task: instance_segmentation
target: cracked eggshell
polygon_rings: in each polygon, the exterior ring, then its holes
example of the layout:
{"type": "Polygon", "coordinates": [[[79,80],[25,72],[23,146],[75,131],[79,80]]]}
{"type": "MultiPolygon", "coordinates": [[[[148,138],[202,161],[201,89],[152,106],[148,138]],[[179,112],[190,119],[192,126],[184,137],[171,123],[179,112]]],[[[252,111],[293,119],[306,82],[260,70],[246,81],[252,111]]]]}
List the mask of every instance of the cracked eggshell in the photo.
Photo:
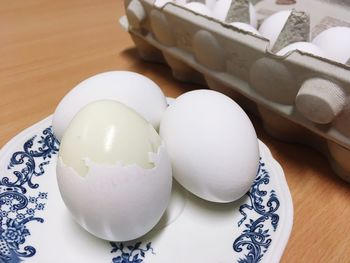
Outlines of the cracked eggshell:
{"type": "Polygon", "coordinates": [[[168,204],[171,190],[171,176],[162,176],[166,174],[171,174],[170,163],[163,144],[155,158],[155,167],[150,170],[144,169],[137,166],[103,165],[88,162],[89,170],[88,174],[84,178],[71,168],[65,165],[60,157],[57,164],[57,179],[61,195],[65,204],[74,218],[85,230],[98,237],[106,240],[115,241],[126,241],[135,239],[147,233],[157,224],[164,212],[168,204]]]}
{"type": "MultiPolygon", "coordinates": [[[[140,127],[136,133],[129,132],[130,138],[120,138],[124,140],[137,141],[137,132],[147,131],[149,127],[154,128],[133,111],[120,103],[113,101],[100,101],[91,103],[85,107],[76,115],[67,129],[61,143],[56,172],[59,189],[64,203],[76,221],[85,229],[92,234],[100,238],[112,241],[128,241],[139,237],[147,233],[158,223],[166,208],[170,198],[172,183],[172,174],[170,161],[160,137],[157,149],[145,152],[148,157],[148,161],[152,166],[144,169],[139,162],[125,164],[125,162],[111,159],[115,157],[115,145],[126,127],[121,127],[115,124],[115,120],[110,120],[111,116],[115,116],[120,119],[119,112],[114,110],[116,104],[131,112],[123,121],[127,123],[140,122],[140,127]],[[82,162],[86,169],[80,169],[82,162]],[[99,112],[96,116],[90,112],[99,112]],[[95,118],[100,115],[99,120],[95,118]]],[[[120,146],[126,154],[137,151],[138,143],[128,147],[120,146]]],[[[153,143],[155,139],[151,138],[145,145],[153,143]]]]}
{"type": "Polygon", "coordinates": [[[160,135],[165,142],[172,164],[174,178],[189,191],[205,200],[222,203],[234,201],[243,196],[250,188],[257,174],[259,162],[259,150],[257,137],[253,126],[248,117],[238,104],[228,97],[218,92],[210,90],[195,90],[184,94],[177,98],[166,110],[161,121],[160,130],[160,135]]]}
{"type": "Polygon", "coordinates": [[[85,80],[80,83],[68,93],[63,98],[58,105],[54,113],[52,127],[57,140],[61,140],[66,129],[76,113],[84,106],[91,102],[103,99],[109,99],[118,101],[133,109],[151,123],[156,130],[158,129],[160,120],[163,113],[167,106],[166,99],[159,86],[149,79],[140,74],[127,71],[112,71],[95,75],[85,80]]]}

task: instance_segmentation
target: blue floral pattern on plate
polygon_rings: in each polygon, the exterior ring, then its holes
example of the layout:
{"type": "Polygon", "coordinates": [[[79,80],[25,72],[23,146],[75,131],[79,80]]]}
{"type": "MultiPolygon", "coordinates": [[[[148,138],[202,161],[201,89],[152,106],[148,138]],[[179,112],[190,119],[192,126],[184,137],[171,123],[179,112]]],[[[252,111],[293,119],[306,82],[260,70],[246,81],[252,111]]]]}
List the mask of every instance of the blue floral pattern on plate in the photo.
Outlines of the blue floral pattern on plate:
{"type": "Polygon", "coordinates": [[[238,226],[240,226],[246,221],[250,222],[245,224],[245,228],[240,236],[234,241],[233,246],[234,251],[240,253],[244,251],[244,246],[248,252],[243,256],[245,257],[239,259],[238,263],[254,263],[260,261],[270,245],[272,240],[269,233],[270,229],[267,224],[267,221],[270,220],[273,229],[275,232],[278,226],[279,218],[277,211],[279,209],[280,203],[274,190],[270,191],[269,196],[267,191],[260,189],[261,186],[269,184],[270,178],[268,171],[265,168],[265,164],[260,161],[258,173],[256,178],[250,190],[247,194],[249,198],[250,203],[244,204],[240,206],[239,210],[243,218],[238,222],[238,226]],[[250,218],[249,220],[245,210],[254,211],[258,218],[254,220],[250,218]]]}
{"type": "Polygon", "coordinates": [[[153,249],[151,246],[151,242],[147,243],[144,247],[143,249],[142,244],[142,242],[138,242],[133,245],[129,245],[125,246],[124,243],[122,243],[110,242],[110,243],[112,247],[111,253],[117,253],[118,255],[112,259],[112,263],[142,263],[144,258],[145,258],[147,252],[151,251],[153,255],[154,254],[153,249]]]}
{"type": "Polygon", "coordinates": [[[25,258],[32,257],[36,254],[36,250],[33,246],[25,245],[26,237],[31,234],[26,225],[31,222],[37,222],[44,223],[44,218],[36,216],[37,212],[45,209],[46,201],[48,197],[48,193],[44,192],[39,192],[34,197],[27,194],[28,188],[37,189],[39,184],[32,182],[33,179],[44,174],[46,165],[50,164],[50,159],[58,152],[59,144],[53,135],[50,127],[42,132],[40,139],[36,141],[37,136],[32,137],[24,143],[23,150],[13,153],[9,162],[8,170],[13,170],[13,178],[3,177],[0,182],[0,220],[1,224],[0,229],[0,262],[12,263],[21,262],[25,258]]]}
{"type": "MultiPolygon", "coordinates": [[[[36,195],[28,195],[28,189],[39,189],[39,184],[33,180],[45,174],[45,169],[59,149],[59,142],[53,135],[50,127],[43,130],[40,136],[34,136],[25,142],[22,150],[14,152],[9,161],[8,169],[12,171],[13,177],[2,177],[0,184],[0,262],[9,263],[22,262],[25,258],[32,257],[36,254],[36,250],[33,246],[25,244],[26,238],[31,234],[29,228],[30,222],[44,223],[44,219],[37,214],[44,210],[49,193],[38,191],[36,195]]],[[[243,228],[240,235],[233,241],[233,251],[240,255],[239,263],[248,262],[260,262],[271,244],[270,231],[276,231],[279,221],[279,216],[277,212],[280,206],[280,202],[274,190],[268,191],[262,189],[262,185],[268,185],[270,181],[270,175],[261,160],[256,180],[247,194],[249,201],[239,207],[239,211],[242,217],[237,226],[243,228]]],[[[133,244],[129,244],[111,242],[112,263],[142,263],[149,252],[155,254],[150,242],[144,245],[139,240],[133,244]]]]}

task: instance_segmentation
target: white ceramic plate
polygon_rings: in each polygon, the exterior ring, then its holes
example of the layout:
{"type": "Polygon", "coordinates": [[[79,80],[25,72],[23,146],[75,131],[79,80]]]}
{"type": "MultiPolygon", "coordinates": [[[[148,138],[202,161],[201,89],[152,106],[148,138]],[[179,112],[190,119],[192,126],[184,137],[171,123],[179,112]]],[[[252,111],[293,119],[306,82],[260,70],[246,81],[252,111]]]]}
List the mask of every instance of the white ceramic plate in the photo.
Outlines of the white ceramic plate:
{"type": "MultiPolygon", "coordinates": [[[[73,221],[62,202],[56,183],[55,165],[59,145],[53,136],[51,130],[51,116],[24,131],[11,140],[0,152],[0,219],[2,224],[0,231],[0,262],[21,262],[52,263],[57,262],[112,263],[161,263],[198,262],[202,263],[251,262],[273,263],[279,261],[290,235],[293,219],[293,208],[290,193],[281,167],[273,158],[267,147],[260,141],[261,162],[258,175],[248,194],[236,202],[227,204],[214,204],[196,198],[175,183],[169,208],[156,228],[139,240],[126,243],[112,243],[98,239],[89,234],[73,221]]],[[[127,199],[124,205],[128,205],[127,199]]]]}

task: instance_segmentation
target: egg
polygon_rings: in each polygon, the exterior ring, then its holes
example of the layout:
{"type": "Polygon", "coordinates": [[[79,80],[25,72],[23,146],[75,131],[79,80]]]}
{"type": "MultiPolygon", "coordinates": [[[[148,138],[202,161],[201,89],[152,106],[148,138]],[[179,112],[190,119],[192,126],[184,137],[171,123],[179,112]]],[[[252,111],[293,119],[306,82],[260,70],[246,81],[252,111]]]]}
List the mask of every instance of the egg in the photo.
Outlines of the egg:
{"type": "Polygon", "coordinates": [[[104,99],[110,99],[118,101],[133,109],[137,112],[153,125],[156,131],[159,127],[161,116],[167,106],[166,99],[158,85],[148,78],[134,72],[122,71],[112,71],[95,75],[87,79],[80,83],[67,94],[63,98],[58,105],[53,115],[53,120],[52,124],[55,137],[60,141],[64,132],[76,113],[84,106],[93,101],[104,99]]]}
{"type": "Polygon", "coordinates": [[[322,32],[317,36],[313,39],[312,43],[316,45],[323,50],[330,56],[329,58],[340,63],[346,63],[350,58],[350,27],[332,27],[322,32]]]}
{"type": "Polygon", "coordinates": [[[316,56],[326,58],[327,56],[324,51],[317,46],[311,43],[307,42],[296,42],[285,47],[276,53],[277,55],[282,56],[286,55],[286,54],[295,50],[298,50],[304,53],[307,53],[312,54],[316,56]]]}
{"type": "MultiPolygon", "coordinates": [[[[225,22],[228,12],[231,6],[231,3],[235,0],[217,0],[213,8],[213,17],[221,21],[225,22]]],[[[250,24],[255,28],[257,28],[257,24],[258,24],[256,16],[256,12],[254,7],[249,1],[249,6],[250,24]]]]}
{"type": "Polygon", "coordinates": [[[187,2],[187,0],[175,0],[175,3],[178,5],[185,5],[187,2]]]}
{"type": "Polygon", "coordinates": [[[110,100],[100,100],[88,104],[79,111],[72,120],[64,133],[60,146],[56,172],[58,185],[63,201],[74,218],[82,227],[92,234],[100,238],[113,241],[126,241],[140,237],[152,229],[157,223],[166,209],[171,194],[172,180],[171,164],[163,142],[151,124],[130,108],[121,103],[110,100]]]}
{"type": "Polygon", "coordinates": [[[232,23],[231,24],[231,25],[241,30],[252,33],[253,34],[260,36],[260,34],[257,29],[256,29],[252,26],[249,24],[238,22],[234,22],[232,23]]]}
{"type": "Polygon", "coordinates": [[[207,16],[212,16],[212,13],[210,9],[204,4],[197,2],[192,2],[184,5],[184,7],[190,10],[191,10],[196,13],[207,16]]]}
{"type": "Polygon", "coordinates": [[[174,178],[186,189],[199,197],[212,202],[226,203],[239,199],[249,190],[257,174],[259,162],[259,151],[257,137],[253,126],[248,117],[238,104],[228,97],[218,92],[210,90],[196,90],[184,94],[177,98],[167,109],[162,118],[160,126],[160,135],[165,142],[172,164],[174,178]]]}
{"type": "Polygon", "coordinates": [[[285,11],[280,11],[276,13],[275,13],[264,20],[259,29],[260,34],[264,37],[268,39],[270,42],[270,47],[273,47],[275,44],[288,19],[291,14],[292,10],[283,10],[285,11]]]}
{"type": "Polygon", "coordinates": [[[212,10],[214,7],[217,1],[218,0],[205,0],[205,4],[208,8],[212,10]]]}
{"type": "Polygon", "coordinates": [[[155,0],[154,3],[154,5],[158,7],[162,7],[166,4],[170,2],[174,2],[171,0],[155,0]]]}

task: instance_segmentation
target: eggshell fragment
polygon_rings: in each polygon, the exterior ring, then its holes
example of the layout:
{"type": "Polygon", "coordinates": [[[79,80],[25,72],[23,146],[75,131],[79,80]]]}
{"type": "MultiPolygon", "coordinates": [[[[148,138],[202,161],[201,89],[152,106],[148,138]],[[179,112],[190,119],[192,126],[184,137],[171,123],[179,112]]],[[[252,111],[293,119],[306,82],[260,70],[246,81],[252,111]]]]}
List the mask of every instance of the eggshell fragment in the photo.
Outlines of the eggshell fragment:
{"type": "Polygon", "coordinates": [[[157,224],[164,212],[169,202],[171,190],[171,166],[164,146],[161,146],[157,155],[154,156],[155,168],[151,169],[144,169],[134,166],[123,167],[119,165],[101,165],[88,162],[89,170],[88,174],[84,177],[81,176],[72,169],[64,164],[61,158],[58,160],[56,173],[60,192],[64,202],[74,218],[85,230],[98,237],[106,240],[115,241],[128,241],[139,237],[147,233],[157,224]]]}

